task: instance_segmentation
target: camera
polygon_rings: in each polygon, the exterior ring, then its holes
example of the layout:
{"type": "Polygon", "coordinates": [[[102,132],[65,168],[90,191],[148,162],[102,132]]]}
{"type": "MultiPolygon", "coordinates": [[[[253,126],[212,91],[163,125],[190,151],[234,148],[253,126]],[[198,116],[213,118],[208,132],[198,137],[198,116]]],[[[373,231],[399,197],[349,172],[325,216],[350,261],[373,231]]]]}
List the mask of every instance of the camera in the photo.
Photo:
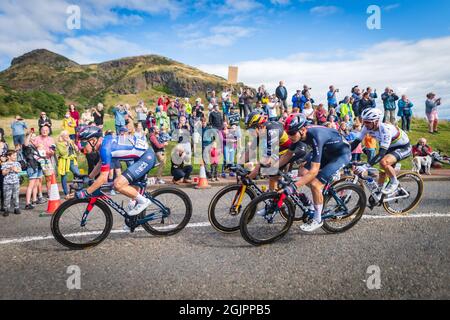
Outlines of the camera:
{"type": "Polygon", "coordinates": [[[337,89],[336,88],[335,92],[339,92],[341,90],[337,89]]]}

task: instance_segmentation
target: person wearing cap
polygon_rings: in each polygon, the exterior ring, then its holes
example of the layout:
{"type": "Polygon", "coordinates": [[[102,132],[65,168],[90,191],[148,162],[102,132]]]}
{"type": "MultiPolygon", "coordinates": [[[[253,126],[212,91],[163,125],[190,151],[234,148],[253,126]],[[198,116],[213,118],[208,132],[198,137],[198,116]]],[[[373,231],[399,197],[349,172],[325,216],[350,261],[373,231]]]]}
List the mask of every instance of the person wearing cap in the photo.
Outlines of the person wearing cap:
{"type": "Polygon", "coordinates": [[[179,185],[182,179],[182,183],[191,183],[190,174],[192,173],[193,169],[192,165],[188,163],[190,163],[190,158],[188,154],[182,145],[177,145],[171,159],[172,160],[171,169],[171,175],[173,176],[172,183],[178,185],[179,185]]]}

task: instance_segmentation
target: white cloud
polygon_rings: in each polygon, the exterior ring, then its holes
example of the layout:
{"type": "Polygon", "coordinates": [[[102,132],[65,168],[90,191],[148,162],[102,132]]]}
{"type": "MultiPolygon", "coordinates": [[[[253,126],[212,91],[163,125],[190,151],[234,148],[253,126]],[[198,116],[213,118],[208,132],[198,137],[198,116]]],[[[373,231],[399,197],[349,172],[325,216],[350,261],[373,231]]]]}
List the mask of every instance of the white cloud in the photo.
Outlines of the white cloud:
{"type": "Polygon", "coordinates": [[[255,9],[261,8],[262,6],[260,3],[254,0],[226,0],[224,5],[222,7],[218,9],[218,13],[225,14],[227,14],[239,12],[246,12],[251,11],[255,9]]]}
{"type": "Polygon", "coordinates": [[[216,26],[210,29],[210,35],[204,36],[201,32],[197,31],[194,36],[188,37],[183,43],[184,47],[192,48],[196,48],[207,49],[217,47],[228,47],[232,45],[237,41],[242,38],[250,36],[254,30],[252,28],[248,28],[237,26],[216,26]]]}
{"type": "Polygon", "coordinates": [[[310,9],[310,13],[317,16],[322,17],[329,16],[335,14],[339,12],[339,8],[335,6],[317,6],[310,9]]]}
{"type": "Polygon", "coordinates": [[[290,3],[290,0],[270,0],[271,3],[275,5],[286,5],[290,3]]]}
{"type": "MultiPolygon", "coordinates": [[[[355,84],[363,88],[369,86],[377,88],[380,96],[386,86],[393,87],[399,94],[406,93],[416,105],[416,115],[424,117],[424,103],[426,94],[433,90],[444,99],[440,114],[450,118],[450,59],[450,55],[442,54],[444,52],[450,52],[450,37],[427,39],[415,42],[399,41],[384,42],[366,49],[354,52],[344,58],[338,53],[334,59],[331,55],[318,60],[313,58],[313,53],[303,53],[287,57],[283,59],[269,59],[241,62],[232,64],[239,66],[239,80],[254,87],[265,84],[273,93],[280,80],[285,80],[290,94],[294,93],[297,88],[301,88],[303,84],[308,84],[313,88],[312,93],[317,102],[326,102],[326,93],[330,84],[336,85],[340,90],[339,99],[349,94],[351,89],[355,84]]],[[[227,77],[228,65],[200,65],[199,69],[225,77],[227,77]]],[[[377,103],[380,107],[383,103],[378,99],[377,103]]]]}
{"type": "Polygon", "coordinates": [[[395,4],[388,5],[383,7],[383,10],[388,12],[396,9],[400,7],[401,5],[399,3],[395,3],[395,4]]]}

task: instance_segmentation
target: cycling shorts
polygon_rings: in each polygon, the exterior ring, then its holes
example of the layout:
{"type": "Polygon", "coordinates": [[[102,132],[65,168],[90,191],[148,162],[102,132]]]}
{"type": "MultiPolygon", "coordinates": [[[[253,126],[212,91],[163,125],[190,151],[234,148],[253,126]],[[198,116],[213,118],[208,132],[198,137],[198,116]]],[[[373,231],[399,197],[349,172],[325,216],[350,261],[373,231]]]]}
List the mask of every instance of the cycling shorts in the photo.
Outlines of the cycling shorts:
{"type": "Polygon", "coordinates": [[[156,156],[153,149],[150,148],[122,174],[128,181],[131,185],[134,182],[138,181],[145,177],[149,171],[153,169],[156,163],[156,156]]]}
{"type": "Polygon", "coordinates": [[[397,162],[399,162],[411,156],[412,152],[412,148],[410,144],[409,143],[407,144],[402,146],[398,146],[394,147],[388,149],[386,153],[387,154],[393,155],[397,160],[397,162]]]}
{"type": "MultiPolygon", "coordinates": [[[[341,154],[333,157],[328,158],[323,156],[321,160],[320,170],[316,178],[324,184],[330,183],[333,177],[344,167],[350,163],[351,159],[351,152],[349,147],[348,150],[344,150],[341,154]]],[[[311,170],[312,160],[311,162],[312,156],[311,154],[310,159],[305,167],[307,170],[311,170]]]]}

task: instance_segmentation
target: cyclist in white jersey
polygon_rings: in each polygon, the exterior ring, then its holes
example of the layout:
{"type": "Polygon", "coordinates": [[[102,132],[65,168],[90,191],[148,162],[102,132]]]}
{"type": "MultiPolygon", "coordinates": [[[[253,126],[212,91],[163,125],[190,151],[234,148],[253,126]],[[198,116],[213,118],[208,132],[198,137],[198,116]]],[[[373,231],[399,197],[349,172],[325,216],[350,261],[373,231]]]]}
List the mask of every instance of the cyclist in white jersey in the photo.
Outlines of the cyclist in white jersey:
{"type": "Polygon", "coordinates": [[[375,108],[365,109],[361,116],[364,126],[362,131],[356,136],[356,140],[351,143],[353,151],[364,138],[368,134],[376,139],[379,143],[379,153],[370,161],[368,165],[360,166],[355,169],[358,174],[364,173],[369,167],[379,163],[382,169],[384,169],[384,173],[380,173],[379,182],[380,188],[384,183],[386,174],[390,177],[390,182],[382,191],[383,194],[391,194],[397,190],[399,184],[394,167],[396,163],[411,156],[411,147],[409,139],[406,133],[392,124],[382,123],[381,119],[383,115],[381,110],[375,108]]]}

